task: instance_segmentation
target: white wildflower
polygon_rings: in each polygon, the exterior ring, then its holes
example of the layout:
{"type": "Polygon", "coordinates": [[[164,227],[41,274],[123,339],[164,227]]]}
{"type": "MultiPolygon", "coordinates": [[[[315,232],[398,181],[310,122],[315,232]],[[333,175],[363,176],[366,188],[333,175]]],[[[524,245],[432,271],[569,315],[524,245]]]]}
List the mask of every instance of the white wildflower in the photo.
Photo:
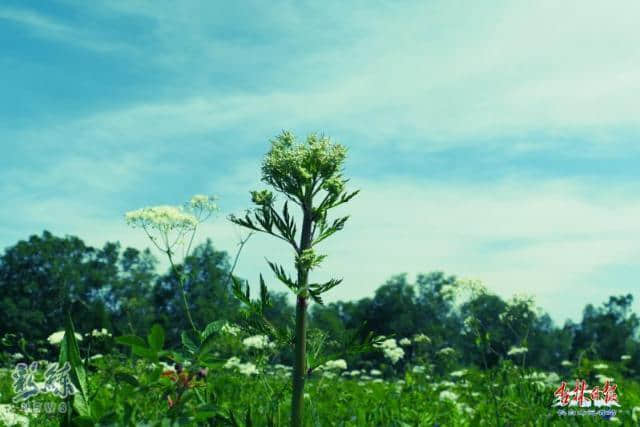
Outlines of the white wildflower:
{"type": "Polygon", "coordinates": [[[245,338],[242,342],[245,347],[250,348],[263,349],[270,346],[270,344],[267,336],[263,335],[257,335],[245,338]]]}
{"type": "Polygon", "coordinates": [[[545,381],[548,385],[552,385],[560,383],[561,379],[559,375],[558,374],[554,372],[551,372],[546,375],[545,381]]]}
{"type": "Polygon", "coordinates": [[[350,373],[350,375],[353,377],[358,376],[362,373],[358,370],[352,370],[350,373]]]}
{"type": "Polygon", "coordinates": [[[223,366],[225,368],[230,369],[236,367],[240,364],[240,360],[239,358],[234,356],[228,359],[223,366]]]}
{"type": "Polygon", "coordinates": [[[398,362],[404,355],[404,351],[402,348],[398,347],[395,339],[391,338],[385,340],[381,343],[376,346],[383,350],[384,356],[388,359],[394,364],[398,362]]]}
{"type": "Polygon", "coordinates": [[[323,377],[328,379],[332,379],[336,377],[336,374],[334,372],[326,371],[322,374],[323,377]]]}
{"type": "Polygon", "coordinates": [[[163,205],[161,206],[147,207],[125,213],[125,219],[128,225],[135,227],[141,227],[145,229],[151,228],[164,233],[172,230],[179,229],[191,230],[197,226],[198,222],[194,216],[185,212],[180,208],[173,206],[163,205]]]}
{"type": "Polygon", "coordinates": [[[383,380],[379,378],[374,379],[372,382],[375,383],[383,383],[383,380]]]}
{"type": "Polygon", "coordinates": [[[467,370],[465,369],[456,371],[450,373],[451,376],[454,377],[458,378],[463,376],[467,374],[467,370]]]}
{"type": "Polygon", "coordinates": [[[603,363],[599,363],[594,365],[593,368],[597,370],[604,370],[608,369],[608,365],[603,363]]]}
{"type": "Polygon", "coordinates": [[[511,347],[507,354],[509,356],[520,355],[528,352],[528,348],[526,347],[511,347]]]}
{"type": "Polygon", "coordinates": [[[455,350],[453,348],[449,347],[445,347],[439,350],[438,350],[436,354],[440,356],[446,357],[451,356],[455,354],[455,350]]]}
{"type": "Polygon", "coordinates": [[[456,402],[458,398],[457,394],[451,391],[447,390],[444,390],[440,392],[439,396],[440,400],[445,401],[456,402]]]}
{"type": "Polygon", "coordinates": [[[622,355],[620,359],[622,360],[620,361],[626,361],[631,360],[631,356],[629,355],[622,355]]]}
{"type": "Polygon", "coordinates": [[[431,342],[430,338],[426,335],[421,333],[419,334],[414,335],[413,339],[415,343],[429,343],[431,342]]]}
{"type": "Polygon", "coordinates": [[[412,368],[412,372],[417,374],[422,373],[424,373],[426,369],[426,367],[421,365],[417,365],[412,368]]]}
{"type": "Polygon", "coordinates": [[[372,369],[370,372],[371,376],[378,376],[382,375],[382,372],[381,371],[376,369],[372,369]]]}
{"type": "Polygon", "coordinates": [[[0,424],[8,426],[15,426],[17,425],[21,427],[26,426],[24,427],[29,427],[29,419],[22,415],[16,413],[13,405],[9,404],[0,404],[0,424]]]}
{"type": "Polygon", "coordinates": [[[572,365],[572,362],[567,360],[563,360],[561,363],[562,366],[564,367],[568,367],[572,365]]]}
{"type": "MultiPolygon", "coordinates": [[[[62,341],[64,337],[65,333],[65,331],[57,331],[59,332],[52,333],[47,339],[49,343],[53,345],[60,344],[62,341]]],[[[75,333],[76,340],[81,341],[82,341],[82,337],[79,333],[75,333]]]]}
{"type": "Polygon", "coordinates": [[[227,322],[222,326],[221,331],[223,333],[228,334],[233,336],[237,336],[240,332],[240,328],[237,326],[227,322]]]}
{"type": "Polygon", "coordinates": [[[113,335],[112,334],[108,332],[106,328],[102,328],[101,330],[93,329],[90,334],[93,337],[99,338],[104,337],[110,337],[113,335]]]}
{"type": "Polygon", "coordinates": [[[411,341],[407,338],[406,337],[399,340],[400,347],[401,346],[409,346],[411,345],[411,341]]]}
{"type": "Polygon", "coordinates": [[[237,367],[239,372],[244,375],[249,376],[254,374],[258,374],[259,372],[255,365],[253,363],[247,362],[248,363],[240,364],[237,367]]]}
{"type": "Polygon", "coordinates": [[[24,356],[20,353],[14,353],[12,356],[13,359],[15,360],[22,359],[24,356]]]}
{"type": "Polygon", "coordinates": [[[450,381],[441,381],[441,382],[436,384],[436,386],[441,387],[448,388],[452,388],[456,386],[456,384],[450,381]]]}
{"type": "Polygon", "coordinates": [[[158,363],[162,366],[163,370],[164,371],[168,371],[175,372],[175,365],[171,364],[171,365],[166,363],[166,362],[161,361],[158,363]]]}
{"type": "Polygon", "coordinates": [[[331,370],[346,370],[347,368],[347,364],[345,360],[343,359],[340,359],[336,360],[328,361],[323,365],[324,369],[331,370]]]}
{"type": "Polygon", "coordinates": [[[612,383],[614,382],[614,379],[605,375],[601,374],[600,374],[595,375],[595,376],[599,382],[603,384],[607,382],[612,383]]]}

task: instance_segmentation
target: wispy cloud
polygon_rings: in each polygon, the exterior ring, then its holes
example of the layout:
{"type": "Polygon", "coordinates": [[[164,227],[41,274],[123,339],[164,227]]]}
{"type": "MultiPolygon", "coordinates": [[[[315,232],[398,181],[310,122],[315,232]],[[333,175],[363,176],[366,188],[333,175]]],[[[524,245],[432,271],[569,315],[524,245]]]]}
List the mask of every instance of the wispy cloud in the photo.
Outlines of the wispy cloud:
{"type": "Polygon", "coordinates": [[[45,40],[66,43],[83,48],[92,50],[103,54],[118,51],[120,52],[125,51],[132,54],[135,51],[131,45],[111,40],[95,33],[85,28],[72,26],[52,17],[41,14],[29,9],[7,8],[0,8],[0,20],[6,20],[22,26],[32,34],[45,40]]]}

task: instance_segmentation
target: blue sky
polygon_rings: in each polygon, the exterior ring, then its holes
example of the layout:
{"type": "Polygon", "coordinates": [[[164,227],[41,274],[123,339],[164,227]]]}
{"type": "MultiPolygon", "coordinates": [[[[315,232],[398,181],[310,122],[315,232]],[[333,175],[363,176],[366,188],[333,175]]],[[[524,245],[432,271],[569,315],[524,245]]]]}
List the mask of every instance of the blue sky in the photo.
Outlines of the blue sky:
{"type": "MultiPolygon", "coordinates": [[[[146,205],[179,204],[198,192],[220,195],[221,215],[204,228],[199,238],[210,237],[218,248],[234,251],[238,232],[224,217],[249,207],[249,190],[259,188],[259,167],[270,138],[287,128],[302,136],[310,132],[323,132],[350,148],[346,172],[362,193],[348,208],[353,217],[344,232],[323,247],[330,256],[318,276],[344,276],[344,281],[326,300],[367,297],[392,274],[437,271],[483,280],[489,289],[505,297],[528,292],[557,322],[578,318],[586,302],[599,304],[614,294],[637,293],[640,249],[639,135],[640,81],[640,39],[636,27],[638,3],[532,2],[405,2],[297,2],[228,4],[224,2],[8,1],[0,5],[1,76],[0,131],[3,155],[0,159],[0,245],[5,248],[46,228],[58,235],[74,234],[99,247],[107,240],[141,248],[149,245],[142,234],[124,226],[123,213],[146,205]]],[[[262,236],[250,240],[237,272],[255,282],[258,272],[268,270],[262,254],[286,264],[292,260],[287,248],[262,236]]]]}

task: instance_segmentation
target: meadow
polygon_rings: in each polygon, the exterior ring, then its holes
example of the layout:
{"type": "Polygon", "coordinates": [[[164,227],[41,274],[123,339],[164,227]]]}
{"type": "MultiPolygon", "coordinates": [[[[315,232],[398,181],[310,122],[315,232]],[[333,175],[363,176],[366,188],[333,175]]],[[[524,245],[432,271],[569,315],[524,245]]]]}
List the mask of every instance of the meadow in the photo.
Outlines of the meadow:
{"type": "Polygon", "coordinates": [[[229,215],[227,219],[245,231],[234,257],[216,250],[210,241],[192,248],[197,229],[219,209],[215,197],[197,194],[182,206],[153,206],[127,212],[124,219],[136,232],[145,233],[151,243],[170,263],[169,271],[158,276],[152,252],[128,248],[121,252],[119,243],[108,243],[101,249],[91,248],[75,237],[57,238],[47,231],[7,249],[0,262],[1,324],[0,419],[5,425],[63,426],[162,426],[185,425],[274,426],[466,426],[637,425],[640,414],[640,363],[639,320],[632,309],[633,295],[612,296],[600,306],[586,305],[581,322],[556,326],[529,295],[515,295],[508,301],[494,294],[478,279],[460,279],[440,272],[418,275],[415,284],[398,274],[378,289],[373,298],[325,304],[323,295],[342,283],[338,278],[315,284],[312,273],[326,257],[315,245],[340,233],[350,216],[331,218],[331,210],[347,204],[359,191],[347,191],[343,168],[347,149],[323,136],[311,135],[301,142],[286,131],[273,140],[261,167],[263,183],[274,190],[251,191],[252,208],[242,216],[229,215]],[[243,248],[254,233],[264,233],[289,245],[295,261],[289,268],[267,260],[270,275],[261,275],[254,286],[233,273],[243,248]],[[286,294],[271,291],[266,283],[275,279],[287,287],[296,304],[292,307],[286,294]]]}

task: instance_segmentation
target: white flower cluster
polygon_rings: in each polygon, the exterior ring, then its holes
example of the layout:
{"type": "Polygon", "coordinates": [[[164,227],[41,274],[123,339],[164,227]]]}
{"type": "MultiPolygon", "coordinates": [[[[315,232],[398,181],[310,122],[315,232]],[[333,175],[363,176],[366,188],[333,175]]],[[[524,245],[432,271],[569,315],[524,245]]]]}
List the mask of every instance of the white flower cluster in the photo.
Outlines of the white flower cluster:
{"type": "Polygon", "coordinates": [[[528,348],[526,347],[511,347],[508,352],[507,355],[510,356],[520,355],[528,352],[528,348]]]}
{"type": "Polygon", "coordinates": [[[165,205],[160,206],[147,207],[125,213],[125,219],[128,225],[134,227],[138,226],[146,229],[150,228],[165,232],[176,229],[182,229],[191,230],[197,226],[198,222],[195,216],[182,210],[180,207],[165,205]]]}
{"type": "Polygon", "coordinates": [[[15,406],[8,404],[0,404],[0,424],[8,426],[29,426],[29,419],[26,417],[15,412],[15,406]]]}
{"type": "Polygon", "coordinates": [[[554,372],[547,373],[541,372],[535,372],[523,376],[524,379],[529,381],[540,390],[542,390],[548,386],[557,386],[561,380],[558,374],[554,372]]]}
{"type": "Polygon", "coordinates": [[[429,343],[431,342],[430,338],[426,335],[421,333],[419,334],[414,335],[413,340],[416,343],[429,343]]]}
{"type": "Polygon", "coordinates": [[[455,354],[455,350],[453,348],[449,347],[444,347],[436,352],[436,354],[443,357],[447,357],[452,356],[455,354]]]}
{"type": "Polygon", "coordinates": [[[439,399],[442,401],[456,402],[458,398],[457,394],[449,390],[442,390],[439,395],[439,399]]]}
{"type": "Polygon", "coordinates": [[[561,363],[561,366],[566,367],[568,367],[572,365],[572,362],[567,360],[563,360],[561,363]]]}
{"type": "Polygon", "coordinates": [[[251,336],[246,338],[242,341],[244,346],[247,348],[263,349],[268,348],[274,348],[276,343],[269,342],[268,337],[264,335],[257,335],[251,336]]]}
{"type": "Polygon", "coordinates": [[[600,363],[593,366],[593,368],[597,370],[604,370],[608,369],[608,365],[603,363],[600,363]]]}
{"type": "MultiPolygon", "coordinates": [[[[56,345],[61,343],[64,337],[65,333],[65,331],[58,331],[53,333],[47,338],[48,342],[52,345],[56,345]]],[[[82,341],[82,337],[79,333],[75,333],[76,340],[81,341],[82,341]]]]}
{"type": "Polygon", "coordinates": [[[218,210],[218,208],[215,202],[217,197],[198,194],[192,197],[185,207],[190,210],[195,212],[197,217],[202,221],[201,215],[204,214],[210,215],[212,213],[218,210]]]}
{"type": "Polygon", "coordinates": [[[392,364],[397,363],[405,354],[403,349],[398,346],[395,339],[390,338],[377,345],[375,345],[383,351],[385,357],[390,360],[392,364]]]}
{"type": "Polygon", "coordinates": [[[417,365],[412,367],[412,373],[418,374],[423,373],[426,371],[426,367],[421,365],[417,365]]]}
{"type": "Polygon", "coordinates": [[[322,369],[331,371],[332,370],[346,370],[347,368],[347,364],[345,360],[343,359],[338,359],[336,360],[328,361],[320,367],[322,369]]]}
{"type": "Polygon", "coordinates": [[[248,376],[256,374],[259,374],[259,371],[255,365],[251,362],[241,363],[240,359],[236,357],[232,357],[226,361],[223,367],[227,369],[237,369],[239,373],[248,376]]]}
{"type": "Polygon", "coordinates": [[[614,381],[614,379],[605,375],[601,374],[600,374],[595,375],[595,376],[599,382],[603,384],[608,381],[609,383],[613,383],[614,381]]]}
{"type": "Polygon", "coordinates": [[[465,369],[461,369],[463,370],[454,371],[450,373],[451,376],[457,378],[459,378],[467,374],[467,370],[465,369]]]}
{"type": "Polygon", "coordinates": [[[402,346],[409,346],[411,345],[411,341],[407,338],[406,337],[399,340],[399,344],[402,346]]]}
{"type": "Polygon", "coordinates": [[[221,331],[223,333],[228,334],[233,336],[237,336],[240,332],[241,331],[239,327],[230,323],[227,322],[222,326],[221,331]]]}
{"type": "Polygon", "coordinates": [[[98,338],[105,337],[111,337],[112,335],[107,329],[103,328],[101,330],[93,329],[90,334],[85,334],[88,335],[98,338]]]}
{"type": "Polygon", "coordinates": [[[620,357],[621,361],[626,361],[631,360],[631,356],[629,355],[623,355],[620,357]]]}

